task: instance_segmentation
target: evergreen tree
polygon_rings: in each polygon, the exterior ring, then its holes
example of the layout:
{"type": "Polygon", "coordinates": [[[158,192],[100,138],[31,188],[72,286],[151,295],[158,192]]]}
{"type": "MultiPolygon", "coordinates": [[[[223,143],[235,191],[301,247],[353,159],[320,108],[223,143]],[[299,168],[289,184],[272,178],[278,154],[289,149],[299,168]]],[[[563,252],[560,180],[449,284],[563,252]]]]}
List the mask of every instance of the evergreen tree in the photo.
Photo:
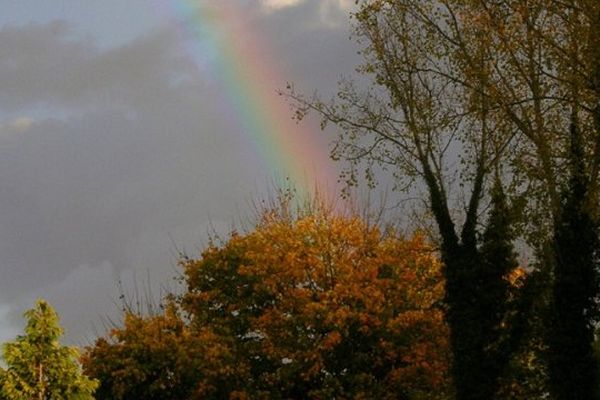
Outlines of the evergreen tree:
{"type": "Polygon", "coordinates": [[[24,315],[27,321],[24,335],[18,336],[16,340],[3,345],[3,357],[7,367],[0,375],[0,394],[4,400],[22,400],[26,399],[37,400],[84,400],[93,399],[93,393],[97,386],[97,381],[90,379],[82,374],[78,361],[78,352],[76,348],[63,346],[58,341],[63,332],[59,324],[58,316],[54,309],[44,300],[38,300],[34,308],[27,311],[24,315]]]}
{"type": "Polygon", "coordinates": [[[600,247],[598,235],[598,224],[590,212],[590,208],[586,201],[591,184],[587,178],[583,161],[583,145],[577,119],[573,118],[571,129],[571,179],[564,193],[562,212],[555,226],[554,237],[554,247],[555,257],[552,308],[552,318],[549,332],[551,388],[556,399],[599,399],[598,386],[598,367],[594,354],[594,327],[598,320],[599,310],[597,299],[598,293],[598,254],[600,247]]]}
{"type": "Polygon", "coordinates": [[[470,336],[468,340],[478,343],[477,347],[482,351],[482,357],[479,361],[481,372],[487,377],[488,383],[482,386],[482,397],[492,398],[498,389],[499,379],[511,355],[506,343],[511,334],[501,327],[509,309],[509,291],[511,286],[506,277],[519,266],[512,243],[513,237],[510,214],[504,192],[498,178],[492,190],[491,201],[491,208],[480,251],[481,257],[481,262],[477,264],[467,280],[463,279],[463,284],[473,291],[468,297],[478,299],[478,305],[479,315],[472,320],[478,327],[474,326],[469,330],[470,336]]]}

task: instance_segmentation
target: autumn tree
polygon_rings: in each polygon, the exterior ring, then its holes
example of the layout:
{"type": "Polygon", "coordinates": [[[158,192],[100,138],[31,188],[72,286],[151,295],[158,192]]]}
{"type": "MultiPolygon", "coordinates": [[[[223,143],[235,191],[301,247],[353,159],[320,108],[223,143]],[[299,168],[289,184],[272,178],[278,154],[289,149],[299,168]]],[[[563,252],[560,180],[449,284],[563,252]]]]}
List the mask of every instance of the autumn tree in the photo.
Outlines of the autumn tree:
{"type": "Polygon", "coordinates": [[[246,233],[234,233],[226,240],[212,243],[198,258],[183,258],[182,263],[187,290],[159,314],[145,317],[129,313],[125,317],[124,326],[113,329],[108,338],[100,339],[87,349],[83,362],[86,372],[101,381],[97,399],[145,398],[150,399],[318,399],[327,398],[446,399],[450,396],[448,331],[443,319],[444,281],[436,251],[418,234],[407,239],[390,229],[383,232],[354,215],[336,213],[323,206],[297,211],[286,203],[265,213],[256,227],[246,233]]]}
{"type": "MultiPolygon", "coordinates": [[[[600,74],[599,41],[600,2],[584,0],[539,0],[496,3],[482,1],[474,2],[470,13],[486,31],[491,40],[494,71],[491,78],[481,88],[490,94],[490,100],[521,137],[513,155],[514,170],[522,185],[527,187],[528,216],[533,223],[529,230],[536,238],[529,242],[550,253],[550,258],[543,255],[553,276],[551,310],[548,327],[550,386],[556,399],[598,399],[597,364],[593,355],[594,327],[598,320],[598,259],[600,248],[598,238],[598,190],[600,162],[600,74]]],[[[466,70],[477,71],[467,57],[462,57],[466,70]]]]}
{"type": "Polygon", "coordinates": [[[318,208],[305,215],[293,216],[288,212],[275,211],[266,213],[255,230],[245,235],[233,235],[223,247],[210,246],[198,260],[188,260],[184,265],[188,289],[182,300],[183,307],[190,314],[192,331],[208,327],[217,335],[227,337],[232,344],[231,352],[236,355],[236,367],[249,372],[251,378],[246,383],[246,390],[251,398],[362,398],[398,399],[443,398],[448,394],[447,375],[449,366],[447,336],[441,305],[444,294],[441,266],[434,251],[419,234],[406,240],[393,231],[383,234],[375,227],[368,226],[359,217],[338,215],[318,208]]]}
{"type": "Polygon", "coordinates": [[[87,347],[82,359],[84,370],[88,375],[99,380],[100,384],[95,396],[97,400],[156,399],[170,399],[175,400],[203,398],[226,398],[230,391],[227,389],[244,377],[233,374],[232,360],[227,358],[227,351],[216,336],[205,330],[200,330],[192,333],[179,313],[177,304],[171,299],[166,299],[165,305],[162,311],[153,315],[144,316],[129,309],[125,311],[123,326],[112,328],[107,338],[98,338],[93,346],[87,347]]]}
{"type": "Polygon", "coordinates": [[[18,336],[16,340],[3,345],[3,357],[7,367],[0,372],[0,392],[2,398],[10,400],[36,399],[43,400],[92,400],[98,382],[82,374],[78,359],[79,354],[76,348],[63,346],[59,343],[59,339],[63,332],[59,325],[58,316],[52,307],[46,301],[38,300],[33,309],[27,311],[25,315],[27,322],[24,335],[18,336]]]}

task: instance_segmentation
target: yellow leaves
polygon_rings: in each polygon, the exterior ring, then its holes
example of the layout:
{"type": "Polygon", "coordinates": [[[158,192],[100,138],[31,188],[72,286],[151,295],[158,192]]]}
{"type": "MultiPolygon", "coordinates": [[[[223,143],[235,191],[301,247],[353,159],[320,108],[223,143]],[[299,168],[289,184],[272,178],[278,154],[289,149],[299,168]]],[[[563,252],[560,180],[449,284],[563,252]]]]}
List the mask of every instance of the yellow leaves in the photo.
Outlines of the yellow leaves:
{"type": "Polygon", "coordinates": [[[512,286],[516,288],[521,288],[524,284],[525,280],[527,277],[527,273],[523,267],[518,267],[514,269],[513,269],[505,278],[511,285],[512,286]]]}
{"type": "MultiPolygon", "coordinates": [[[[374,382],[373,366],[390,370],[385,382],[418,391],[441,382],[440,376],[447,376],[448,358],[447,329],[444,324],[441,311],[433,307],[443,299],[444,291],[440,262],[422,234],[406,238],[392,231],[383,234],[357,217],[336,215],[328,211],[318,211],[295,218],[280,212],[267,213],[254,231],[234,237],[221,248],[212,248],[204,252],[201,259],[185,264],[189,292],[183,296],[184,307],[198,326],[219,327],[219,334],[229,335],[233,358],[242,354],[250,367],[263,371],[257,382],[270,387],[281,386],[284,375],[292,387],[300,382],[335,382],[338,388],[346,380],[374,382]],[[400,363],[408,365],[392,373],[392,366],[400,363]],[[418,371],[419,378],[412,382],[418,371]]],[[[211,359],[218,356],[213,350],[207,350],[205,357],[211,359]]]]}
{"type": "Polygon", "coordinates": [[[425,393],[445,375],[448,367],[446,331],[440,311],[431,306],[444,297],[439,263],[421,235],[405,238],[393,232],[382,233],[356,217],[321,211],[295,218],[281,212],[268,213],[253,232],[235,235],[220,247],[211,244],[198,260],[183,260],[187,291],[174,303],[169,303],[163,314],[144,318],[133,314],[125,315],[124,327],[113,330],[111,341],[97,342],[86,365],[111,386],[113,399],[163,396],[177,386],[182,394],[179,398],[233,398],[382,398],[381,393],[414,392],[425,393]],[[169,378],[160,375],[162,370],[169,370],[169,378]],[[141,392],[127,391],[134,387],[141,392]]]}

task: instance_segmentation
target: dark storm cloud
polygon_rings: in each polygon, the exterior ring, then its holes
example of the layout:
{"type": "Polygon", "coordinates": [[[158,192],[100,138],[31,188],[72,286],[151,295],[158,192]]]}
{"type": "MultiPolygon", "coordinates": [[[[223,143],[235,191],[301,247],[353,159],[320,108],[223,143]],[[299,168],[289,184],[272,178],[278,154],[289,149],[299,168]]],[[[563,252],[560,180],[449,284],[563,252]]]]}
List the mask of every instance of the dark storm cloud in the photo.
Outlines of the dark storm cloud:
{"type": "Polygon", "coordinates": [[[107,107],[141,105],[150,101],[169,89],[169,78],[190,73],[189,66],[179,60],[173,32],[165,30],[136,40],[119,48],[100,51],[90,39],[85,40],[76,35],[65,22],[57,21],[45,25],[7,26],[0,30],[0,104],[5,112],[36,106],[56,108],[78,109],[82,107],[107,107]]]}
{"type": "MultiPolygon", "coordinates": [[[[203,245],[210,222],[225,230],[236,217],[243,217],[248,200],[267,185],[267,177],[262,178],[256,153],[241,133],[234,130],[230,118],[216,99],[223,96],[217,85],[199,74],[182,50],[181,39],[171,28],[149,33],[121,47],[104,49],[95,46],[93,40],[73,31],[65,21],[39,25],[9,26],[0,29],[0,272],[0,318],[10,314],[13,324],[6,324],[1,339],[14,332],[14,324],[35,296],[46,297],[57,306],[72,340],[79,341],[89,336],[92,320],[111,311],[116,281],[136,271],[151,271],[153,281],[166,280],[174,274],[174,244],[195,254],[203,245]]],[[[272,13],[257,13],[253,16],[274,47],[274,60],[285,77],[308,88],[334,89],[342,65],[347,73],[353,69],[355,51],[348,39],[348,26],[336,24],[331,14],[326,21],[313,1],[272,13]]],[[[281,86],[276,81],[271,91],[281,86]]],[[[337,10],[339,18],[346,12],[337,10]]]]}

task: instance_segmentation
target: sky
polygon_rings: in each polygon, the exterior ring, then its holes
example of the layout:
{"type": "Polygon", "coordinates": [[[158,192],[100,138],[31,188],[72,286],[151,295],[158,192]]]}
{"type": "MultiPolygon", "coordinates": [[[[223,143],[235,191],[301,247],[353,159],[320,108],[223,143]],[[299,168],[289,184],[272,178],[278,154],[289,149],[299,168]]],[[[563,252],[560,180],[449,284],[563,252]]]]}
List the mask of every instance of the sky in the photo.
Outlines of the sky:
{"type": "Polygon", "coordinates": [[[325,98],[333,94],[342,75],[351,75],[360,61],[350,35],[349,16],[354,0],[185,0],[113,0],[93,1],[67,0],[0,0],[0,170],[0,342],[13,338],[23,327],[22,313],[38,298],[46,298],[59,311],[67,342],[84,346],[105,330],[106,319],[118,315],[119,281],[130,294],[135,281],[139,287],[151,286],[154,294],[172,286],[178,272],[177,252],[198,257],[211,230],[224,233],[251,213],[251,204],[266,197],[273,182],[283,182],[291,170],[302,188],[316,181],[334,191],[338,166],[327,159],[328,147],[333,137],[321,132],[313,118],[297,126],[288,105],[276,92],[290,82],[308,95],[317,89],[325,98]]]}

